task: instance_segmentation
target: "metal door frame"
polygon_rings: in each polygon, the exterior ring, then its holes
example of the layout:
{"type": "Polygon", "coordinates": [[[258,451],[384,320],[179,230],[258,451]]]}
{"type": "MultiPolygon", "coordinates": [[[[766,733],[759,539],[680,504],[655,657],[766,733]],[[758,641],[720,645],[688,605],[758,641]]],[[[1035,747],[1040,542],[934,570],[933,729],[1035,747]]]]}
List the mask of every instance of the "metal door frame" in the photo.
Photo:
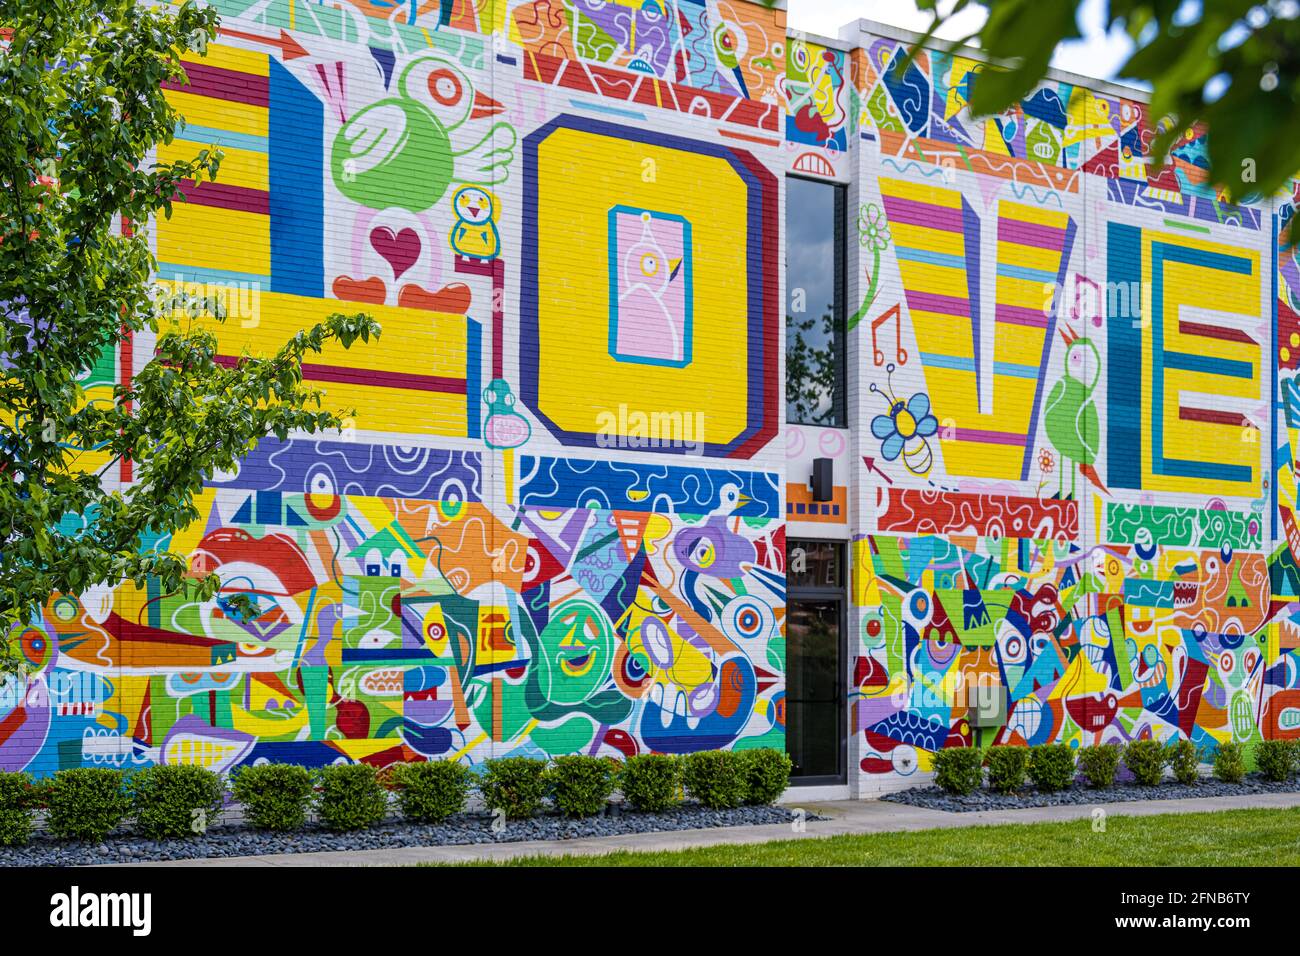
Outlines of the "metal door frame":
{"type": "MultiPolygon", "coordinates": [[[[791,543],[800,542],[834,545],[839,551],[841,573],[844,583],[840,587],[788,586],[786,597],[787,607],[796,600],[803,599],[811,601],[836,601],[839,609],[838,659],[836,696],[839,706],[839,774],[790,778],[790,787],[847,785],[848,729],[847,628],[847,583],[849,573],[846,542],[841,540],[805,538],[787,539],[787,558],[791,543]]],[[[791,645],[787,642],[787,655],[791,645]]],[[[790,669],[787,657],[787,674],[790,669]]]]}

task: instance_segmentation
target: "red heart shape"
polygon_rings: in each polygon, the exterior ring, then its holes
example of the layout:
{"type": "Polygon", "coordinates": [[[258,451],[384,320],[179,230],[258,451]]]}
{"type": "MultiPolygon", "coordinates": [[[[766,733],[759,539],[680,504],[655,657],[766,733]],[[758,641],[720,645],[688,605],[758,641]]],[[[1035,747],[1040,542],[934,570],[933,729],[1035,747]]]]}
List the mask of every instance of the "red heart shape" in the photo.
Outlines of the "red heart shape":
{"type": "Polygon", "coordinates": [[[392,267],[395,279],[399,278],[415,264],[419,257],[422,243],[415,229],[405,228],[396,233],[388,226],[374,228],[370,234],[370,242],[375,249],[392,267]]]}

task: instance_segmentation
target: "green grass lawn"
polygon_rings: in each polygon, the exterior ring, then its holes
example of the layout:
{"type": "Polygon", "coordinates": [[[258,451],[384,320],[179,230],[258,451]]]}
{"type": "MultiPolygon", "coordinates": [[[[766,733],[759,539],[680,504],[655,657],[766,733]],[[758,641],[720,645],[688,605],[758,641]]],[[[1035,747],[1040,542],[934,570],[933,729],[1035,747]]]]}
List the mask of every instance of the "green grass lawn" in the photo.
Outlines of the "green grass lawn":
{"type": "Polygon", "coordinates": [[[1300,865],[1300,808],[1225,811],[1138,817],[1109,816],[1104,832],[1094,832],[1091,819],[1067,822],[1006,825],[781,841],[747,846],[724,846],[655,853],[620,852],[596,857],[525,858],[493,864],[474,863],[464,865],[535,866],[896,866],[1000,865],[1009,866],[1211,866],[1300,865]]]}

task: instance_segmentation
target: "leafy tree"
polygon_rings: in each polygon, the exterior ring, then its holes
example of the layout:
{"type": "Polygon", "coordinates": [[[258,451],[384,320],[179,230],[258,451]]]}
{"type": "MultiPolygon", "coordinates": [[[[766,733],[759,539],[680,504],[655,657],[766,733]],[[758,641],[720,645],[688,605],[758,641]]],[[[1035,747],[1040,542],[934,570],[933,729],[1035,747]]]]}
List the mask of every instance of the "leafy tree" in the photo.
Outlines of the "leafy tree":
{"type": "MultiPolygon", "coordinates": [[[[171,142],[179,116],[161,91],[164,81],[183,81],[182,54],[203,51],[217,30],[217,14],[189,0],[177,7],[146,6],[133,0],[0,0],[7,38],[0,48],[0,255],[0,674],[21,671],[24,659],[14,638],[55,595],[155,577],[167,593],[184,589],[197,600],[210,600],[221,586],[217,576],[192,574],[184,557],[154,543],[200,518],[193,499],[207,476],[230,469],[264,437],[340,428],[342,417],[324,409],[320,394],[303,384],[302,360],[332,343],[344,347],[379,335],[379,326],[366,315],[336,315],[298,334],[272,355],[221,362],[212,326],[224,317],[220,303],[158,294],[145,227],[159,215],[170,215],[184,185],[216,177],[221,152],[205,149],[189,161],[150,162],[152,148],[171,142]],[[128,385],[115,385],[111,401],[89,401],[86,377],[127,336],[153,332],[157,352],[128,385]],[[133,462],[134,483],[118,488],[108,476],[123,458],[133,462]]],[[[248,599],[232,599],[232,613],[252,613],[248,599]]]]}
{"type": "MultiPolygon", "coordinates": [[[[1191,4],[1179,0],[1107,0],[1106,30],[1119,26],[1133,39],[1136,47],[1117,75],[1151,84],[1150,117],[1161,122],[1150,156],[1161,159],[1192,124],[1202,125],[1208,135],[1208,180],[1236,201],[1282,189],[1300,166],[1300,125],[1294,121],[1300,90],[1300,10],[1294,0],[1213,0],[1191,4]]],[[[921,46],[926,44],[945,21],[970,6],[987,7],[988,18],[978,30],[949,44],[950,48],[974,41],[999,68],[985,68],[977,77],[969,102],[975,115],[998,114],[1031,92],[1045,75],[1056,46],[1063,41],[1081,38],[1076,15],[1084,0],[957,0],[941,15],[936,0],[917,0],[918,7],[935,13],[921,46]]]]}

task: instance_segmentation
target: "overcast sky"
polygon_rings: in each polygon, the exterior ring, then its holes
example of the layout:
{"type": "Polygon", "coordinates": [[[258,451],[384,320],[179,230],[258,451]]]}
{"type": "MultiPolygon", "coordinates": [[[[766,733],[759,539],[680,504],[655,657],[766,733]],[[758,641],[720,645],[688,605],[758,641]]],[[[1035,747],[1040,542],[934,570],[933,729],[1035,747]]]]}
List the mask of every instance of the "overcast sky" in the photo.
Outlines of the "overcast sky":
{"type": "MultiPolygon", "coordinates": [[[[843,25],[864,18],[922,32],[929,25],[930,14],[918,11],[913,0],[788,0],[789,27],[835,38],[843,25]]],[[[1108,37],[1103,31],[1105,0],[1085,0],[1080,16],[1080,25],[1086,39],[1061,46],[1054,56],[1053,65],[1061,69],[1093,77],[1113,79],[1131,49],[1130,43],[1121,31],[1116,30],[1108,37]]],[[[983,21],[983,9],[971,7],[941,31],[939,36],[950,39],[964,36],[983,21]]]]}

